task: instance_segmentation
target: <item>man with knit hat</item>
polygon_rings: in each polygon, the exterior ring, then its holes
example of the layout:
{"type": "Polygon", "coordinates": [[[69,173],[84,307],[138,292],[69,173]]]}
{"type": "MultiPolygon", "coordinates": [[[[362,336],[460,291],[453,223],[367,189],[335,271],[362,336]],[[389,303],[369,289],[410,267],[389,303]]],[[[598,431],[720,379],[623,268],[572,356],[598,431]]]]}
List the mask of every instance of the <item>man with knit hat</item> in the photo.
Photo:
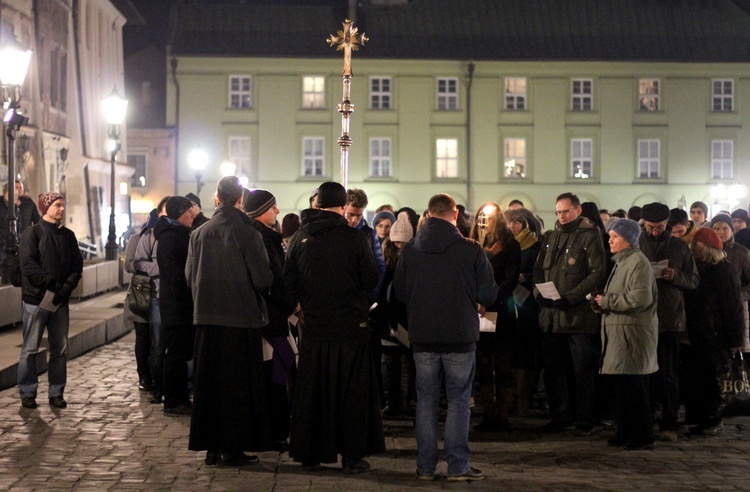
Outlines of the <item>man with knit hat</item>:
{"type": "Polygon", "coordinates": [[[245,197],[243,207],[249,218],[248,222],[260,235],[268,257],[273,279],[270,288],[262,290],[268,310],[268,323],[259,330],[264,340],[265,354],[271,353],[263,363],[271,436],[274,449],[284,452],[288,448],[287,440],[289,436],[291,409],[288,396],[292,392],[287,383],[293,380],[295,368],[295,354],[289,343],[290,332],[288,318],[295,311],[296,303],[285,283],[283,276],[285,253],[282,241],[282,234],[276,231],[278,210],[275,196],[267,190],[257,189],[250,191],[245,197]]]}
{"type": "Polygon", "coordinates": [[[206,450],[205,465],[232,466],[238,467],[259,462],[258,458],[245,455],[242,451],[264,451],[270,449],[268,414],[263,378],[263,357],[261,329],[268,324],[268,313],[261,292],[268,289],[272,281],[272,274],[261,236],[241,209],[243,189],[237,176],[227,176],[218,181],[217,194],[219,204],[211,219],[191,236],[185,272],[195,301],[192,316],[196,329],[194,408],[191,421],[189,449],[196,451],[206,450]]]}
{"type": "Polygon", "coordinates": [[[697,228],[704,227],[709,225],[708,214],[708,207],[703,201],[697,201],[692,203],[689,210],[691,219],[697,228]]]}
{"type": "Polygon", "coordinates": [[[48,371],[49,381],[49,404],[57,408],[64,408],[68,405],[63,396],[67,378],[67,346],[69,322],[69,311],[68,302],[82,275],[83,262],[75,234],[64,226],[65,198],[55,191],[39,194],[38,207],[43,220],[22,232],[19,249],[22,279],[23,323],[23,341],[18,369],[18,386],[23,408],[37,409],[38,374],[36,364],[38,349],[45,327],[48,333],[49,353],[48,371]],[[41,304],[47,306],[51,299],[52,308],[42,308],[41,304]]]}
{"type": "Polygon", "coordinates": [[[659,333],[657,351],[659,370],[651,378],[652,403],[661,405],[660,438],[666,441],[677,441],[679,403],[679,364],[680,340],[685,329],[684,291],[696,289],[700,280],[694,260],[686,243],[671,236],[671,232],[667,227],[670,211],[667,205],[657,202],[643,205],[642,216],[643,223],[639,246],[644,254],[654,265],[667,260],[667,268],[655,270],[658,293],[657,314],[659,325],[659,333]]]}
{"type": "Polygon", "coordinates": [[[200,198],[194,193],[190,192],[184,196],[191,201],[193,208],[193,212],[195,216],[191,228],[193,231],[205,223],[209,220],[202,212],[202,208],[200,198]]]}
{"type": "Polygon", "coordinates": [[[190,415],[191,405],[188,394],[188,373],[187,362],[192,358],[195,329],[193,325],[193,299],[185,277],[185,272],[191,228],[195,215],[192,203],[189,199],[181,196],[171,196],[165,204],[167,215],[160,217],[154,228],[153,234],[159,245],[156,251],[156,258],[160,274],[160,291],[159,306],[162,324],[164,355],[163,377],[164,413],[170,415],[190,415]]]}
{"type": "Polygon", "coordinates": [[[299,229],[301,225],[299,216],[294,213],[289,213],[283,217],[281,224],[281,229],[282,239],[285,250],[288,248],[288,244],[290,239],[299,229]]]}
{"type": "Polygon", "coordinates": [[[385,451],[376,376],[381,361],[373,359],[368,321],[370,303],[367,292],[378,284],[378,272],[369,237],[348,224],[343,214],[347,205],[347,190],[339,183],[325,182],[318,189],[316,208],[303,210],[301,216],[302,227],[291,239],[287,253],[285,268],[285,280],[294,297],[301,305],[299,369],[295,389],[290,446],[290,455],[308,471],[320,471],[322,463],[335,463],[341,454],[344,473],[362,473],[371,469],[364,457],[385,451]]]}

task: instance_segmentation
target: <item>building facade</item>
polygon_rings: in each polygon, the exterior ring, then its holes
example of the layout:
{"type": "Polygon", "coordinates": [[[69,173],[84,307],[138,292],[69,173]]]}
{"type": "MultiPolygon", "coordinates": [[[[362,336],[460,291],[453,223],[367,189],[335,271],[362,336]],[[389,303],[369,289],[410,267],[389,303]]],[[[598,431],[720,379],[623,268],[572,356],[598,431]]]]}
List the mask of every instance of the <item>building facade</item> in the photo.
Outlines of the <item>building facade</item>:
{"type": "MultiPolygon", "coordinates": [[[[747,35],[750,19],[741,2],[687,2],[663,6],[644,1],[625,2],[630,10],[622,12],[621,2],[578,1],[556,6],[571,18],[576,8],[593,10],[580,26],[555,26],[549,2],[466,2],[417,0],[399,5],[366,5],[350,13],[372,40],[353,55],[352,104],[349,186],[366,189],[373,209],[383,203],[423,210],[432,194],[447,191],[470,210],[489,200],[504,205],[517,198],[552,224],[555,195],[570,190],[604,208],[613,209],[659,201],[676,208],[700,199],[719,208],[745,207],[750,155],[750,97],[747,35]],[[672,16],[671,25],[655,23],[659,16],[672,16]],[[612,13],[602,12],[603,3],[611,4],[612,13]],[[721,37],[709,34],[721,24],[721,37]]],[[[342,11],[325,7],[190,6],[175,9],[170,56],[177,69],[167,85],[167,123],[177,128],[177,184],[180,195],[195,189],[195,177],[186,157],[197,147],[210,154],[209,166],[202,174],[209,188],[234,165],[234,173],[245,176],[250,186],[273,190],[283,212],[305,209],[310,191],[323,180],[339,180],[341,118],[336,108],[342,97],[341,54],[326,45],[326,36],[340,29],[342,11]]]]}

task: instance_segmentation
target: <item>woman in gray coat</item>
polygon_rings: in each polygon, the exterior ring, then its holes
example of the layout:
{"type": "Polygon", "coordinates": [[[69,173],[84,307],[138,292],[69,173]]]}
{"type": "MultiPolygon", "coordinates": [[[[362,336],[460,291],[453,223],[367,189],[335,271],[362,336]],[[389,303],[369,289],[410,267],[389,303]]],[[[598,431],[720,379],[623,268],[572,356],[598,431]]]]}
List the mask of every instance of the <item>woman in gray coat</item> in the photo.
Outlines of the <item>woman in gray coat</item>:
{"type": "Polygon", "coordinates": [[[652,412],[649,401],[648,384],[648,375],[658,371],[657,356],[658,322],[656,310],[657,300],[657,287],[654,272],[650,262],[639,249],[639,240],[641,229],[638,223],[629,219],[621,219],[611,223],[608,228],[609,240],[614,266],[607,282],[604,293],[595,297],[595,307],[602,312],[602,353],[600,361],[600,373],[611,375],[616,397],[616,412],[618,427],[616,436],[608,440],[608,444],[628,450],[651,449],[654,445],[652,412]]]}

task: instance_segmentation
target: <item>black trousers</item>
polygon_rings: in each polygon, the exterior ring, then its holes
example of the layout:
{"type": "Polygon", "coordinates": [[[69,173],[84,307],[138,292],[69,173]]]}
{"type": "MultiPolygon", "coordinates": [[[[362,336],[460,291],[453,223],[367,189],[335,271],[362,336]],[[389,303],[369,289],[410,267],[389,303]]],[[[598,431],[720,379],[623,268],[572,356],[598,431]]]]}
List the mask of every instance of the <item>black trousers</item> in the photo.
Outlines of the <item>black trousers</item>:
{"type": "Polygon", "coordinates": [[[169,408],[190,404],[188,386],[188,371],[187,360],[192,360],[195,334],[195,327],[191,324],[187,325],[181,324],[163,325],[164,333],[164,343],[165,347],[163,388],[164,392],[164,407],[169,408]]]}
{"type": "Polygon", "coordinates": [[[653,416],[649,401],[649,375],[612,375],[611,379],[614,385],[616,405],[616,413],[618,426],[617,437],[633,445],[641,445],[653,442],[653,416]]]}

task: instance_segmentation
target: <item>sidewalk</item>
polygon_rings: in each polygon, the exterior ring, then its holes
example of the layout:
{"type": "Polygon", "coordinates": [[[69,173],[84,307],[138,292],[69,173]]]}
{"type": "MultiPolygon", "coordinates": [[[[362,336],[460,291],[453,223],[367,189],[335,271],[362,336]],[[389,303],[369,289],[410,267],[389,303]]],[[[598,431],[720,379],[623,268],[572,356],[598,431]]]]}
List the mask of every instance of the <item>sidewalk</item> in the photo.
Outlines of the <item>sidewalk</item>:
{"type": "Polygon", "coordinates": [[[260,453],[261,464],[240,469],[207,467],[203,464],[204,453],[188,452],[189,417],[165,417],[159,406],[150,404],[138,390],[133,355],[134,336],[132,332],[116,342],[100,347],[69,362],[67,397],[70,407],[59,411],[46,405],[47,388],[46,375],[40,377],[39,410],[21,410],[15,387],[0,391],[0,490],[237,490],[270,491],[334,490],[588,490],[681,490],[749,490],[750,417],[727,419],[724,434],[714,437],[682,437],[677,443],[658,443],[656,450],[628,452],[608,447],[604,441],[612,432],[603,431],[588,438],[573,437],[571,433],[544,436],[535,429],[547,421],[539,416],[514,420],[513,432],[488,436],[471,435],[472,465],[484,471],[487,480],[469,484],[417,481],[414,476],[416,444],[410,421],[386,421],[387,454],[370,458],[372,472],[356,476],[343,475],[337,468],[318,474],[305,473],[286,454],[260,453]]]}

